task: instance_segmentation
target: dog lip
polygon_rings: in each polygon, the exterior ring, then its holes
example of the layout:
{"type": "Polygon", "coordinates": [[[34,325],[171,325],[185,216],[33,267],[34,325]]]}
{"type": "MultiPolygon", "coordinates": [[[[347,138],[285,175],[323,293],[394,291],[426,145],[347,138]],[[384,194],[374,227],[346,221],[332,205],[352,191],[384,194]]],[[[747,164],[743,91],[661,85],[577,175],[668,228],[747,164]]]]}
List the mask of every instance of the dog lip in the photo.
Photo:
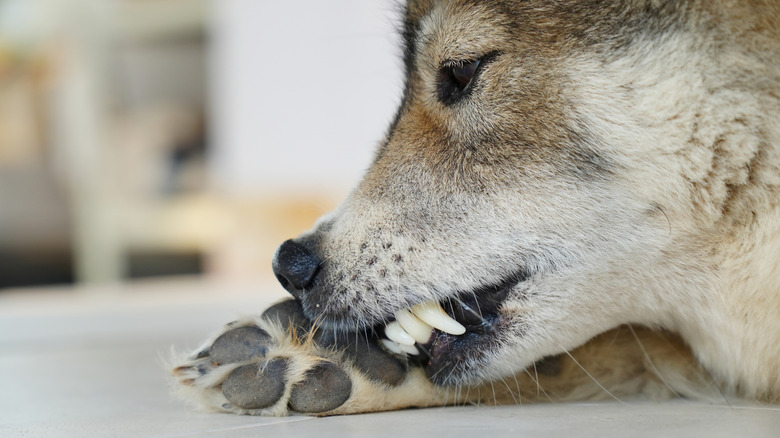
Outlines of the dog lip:
{"type": "Polygon", "coordinates": [[[532,275],[526,270],[519,270],[495,283],[478,287],[470,291],[458,293],[454,299],[445,300],[442,305],[447,313],[467,328],[476,328],[482,326],[484,317],[488,315],[497,313],[511,291],[520,283],[527,280],[532,275]]]}
{"type": "Polygon", "coordinates": [[[467,371],[463,366],[468,366],[486,355],[490,350],[495,348],[497,342],[493,336],[499,329],[501,318],[499,314],[495,313],[484,316],[480,328],[470,328],[462,335],[453,335],[435,329],[431,340],[424,345],[416,345],[421,354],[415,359],[423,368],[427,377],[436,384],[443,385],[451,384],[460,380],[461,376],[459,372],[467,371]]]}
{"type": "Polygon", "coordinates": [[[423,367],[428,377],[438,384],[447,384],[449,379],[457,379],[457,368],[495,347],[495,336],[500,330],[501,317],[500,309],[511,291],[519,284],[529,279],[532,275],[527,270],[521,270],[494,284],[479,287],[471,291],[459,293],[455,298],[446,300],[442,305],[446,312],[467,328],[463,335],[453,335],[434,328],[430,341],[424,344],[416,344],[421,353],[415,360],[423,367]]]}

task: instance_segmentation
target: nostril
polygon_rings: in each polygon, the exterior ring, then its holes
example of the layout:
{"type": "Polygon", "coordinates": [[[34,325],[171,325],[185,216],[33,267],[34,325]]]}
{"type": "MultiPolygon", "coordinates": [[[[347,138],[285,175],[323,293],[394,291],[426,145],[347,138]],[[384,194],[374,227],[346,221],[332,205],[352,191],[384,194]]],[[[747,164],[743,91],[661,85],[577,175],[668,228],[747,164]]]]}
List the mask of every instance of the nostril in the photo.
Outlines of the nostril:
{"type": "Polygon", "coordinates": [[[286,240],[278,249],[274,257],[272,266],[275,275],[283,287],[289,291],[292,289],[300,290],[310,285],[314,278],[320,265],[320,261],[318,257],[301,244],[291,240],[286,240]]]}
{"type": "Polygon", "coordinates": [[[276,277],[279,283],[281,284],[283,288],[287,289],[287,288],[290,283],[286,278],[281,275],[278,275],[277,273],[276,277]]]}

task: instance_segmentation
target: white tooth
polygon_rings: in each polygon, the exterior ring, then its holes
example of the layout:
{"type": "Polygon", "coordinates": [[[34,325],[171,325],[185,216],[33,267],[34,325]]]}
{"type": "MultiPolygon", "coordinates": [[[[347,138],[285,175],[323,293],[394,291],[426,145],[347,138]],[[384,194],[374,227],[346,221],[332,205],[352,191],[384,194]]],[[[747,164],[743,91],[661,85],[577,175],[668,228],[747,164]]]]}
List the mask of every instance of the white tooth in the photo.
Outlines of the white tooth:
{"type": "Polygon", "coordinates": [[[432,332],[432,327],[419,319],[408,310],[404,309],[396,313],[395,317],[397,321],[407,334],[408,333],[415,341],[421,344],[427,343],[430,339],[432,332]]]}
{"type": "Polygon", "coordinates": [[[382,344],[384,345],[386,349],[393,353],[401,355],[416,355],[420,352],[413,346],[403,345],[387,339],[381,339],[382,344]]]}
{"type": "Polygon", "coordinates": [[[409,355],[418,355],[419,353],[418,349],[414,346],[411,346],[399,344],[399,346],[403,352],[409,355]]]}
{"type": "Polygon", "coordinates": [[[433,327],[450,334],[459,335],[465,333],[465,327],[448,315],[437,302],[427,302],[412,307],[411,310],[419,319],[433,327]]]}
{"type": "Polygon", "coordinates": [[[385,326],[385,334],[390,340],[394,341],[399,344],[404,345],[414,345],[415,339],[407,333],[397,321],[393,321],[385,326]]]}
{"type": "Polygon", "coordinates": [[[403,355],[404,353],[402,349],[401,351],[400,345],[393,341],[386,339],[381,339],[382,344],[384,345],[386,349],[393,353],[403,355]]]}

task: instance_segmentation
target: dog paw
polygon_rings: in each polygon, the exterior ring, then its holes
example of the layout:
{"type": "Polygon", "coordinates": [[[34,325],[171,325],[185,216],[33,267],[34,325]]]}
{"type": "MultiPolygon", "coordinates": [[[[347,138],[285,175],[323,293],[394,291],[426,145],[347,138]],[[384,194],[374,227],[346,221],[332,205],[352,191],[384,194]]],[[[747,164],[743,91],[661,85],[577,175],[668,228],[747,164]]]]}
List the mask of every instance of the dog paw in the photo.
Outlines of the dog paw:
{"type": "Polygon", "coordinates": [[[295,413],[325,415],[365,412],[415,406],[441,405],[454,400],[445,390],[435,387],[426,379],[422,370],[385,351],[374,338],[364,333],[347,336],[312,329],[311,323],[305,318],[297,302],[290,300],[271,307],[258,317],[248,318],[228,324],[223,330],[174,369],[178,391],[184,397],[210,409],[241,414],[264,415],[286,415],[295,413]]]}

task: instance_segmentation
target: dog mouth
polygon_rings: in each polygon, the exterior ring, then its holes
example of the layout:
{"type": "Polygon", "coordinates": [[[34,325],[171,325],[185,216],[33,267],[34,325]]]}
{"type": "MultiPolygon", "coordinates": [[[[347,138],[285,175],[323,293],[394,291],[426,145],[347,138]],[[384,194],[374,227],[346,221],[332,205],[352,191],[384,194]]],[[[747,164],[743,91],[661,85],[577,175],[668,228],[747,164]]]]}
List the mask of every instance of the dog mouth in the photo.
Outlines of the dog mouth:
{"type": "Polygon", "coordinates": [[[458,375],[472,364],[477,363],[500,344],[499,334],[502,326],[501,309],[509,294],[517,285],[531,277],[528,272],[520,271],[497,283],[461,293],[440,302],[428,301],[397,311],[394,316],[384,327],[385,339],[380,340],[385,348],[391,352],[406,357],[424,367],[428,377],[436,383],[445,384],[454,376],[458,375]]]}

